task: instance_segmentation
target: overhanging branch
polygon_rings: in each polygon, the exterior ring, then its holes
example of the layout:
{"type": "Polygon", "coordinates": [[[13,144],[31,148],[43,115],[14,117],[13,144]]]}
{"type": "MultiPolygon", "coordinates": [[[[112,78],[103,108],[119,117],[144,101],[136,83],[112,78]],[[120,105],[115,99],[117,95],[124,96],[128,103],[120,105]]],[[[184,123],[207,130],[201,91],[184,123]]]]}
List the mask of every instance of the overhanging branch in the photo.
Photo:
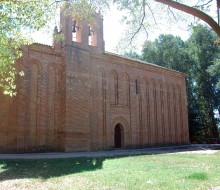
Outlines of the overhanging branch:
{"type": "Polygon", "coordinates": [[[172,1],[173,0],[155,0],[155,1],[169,6],[173,8],[184,12],[192,15],[202,20],[208,24],[216,33],[218,36],[219,38],[220,36],[220,27],[214,19],[205,13],[197,9],[180,3],[172,1]]]}

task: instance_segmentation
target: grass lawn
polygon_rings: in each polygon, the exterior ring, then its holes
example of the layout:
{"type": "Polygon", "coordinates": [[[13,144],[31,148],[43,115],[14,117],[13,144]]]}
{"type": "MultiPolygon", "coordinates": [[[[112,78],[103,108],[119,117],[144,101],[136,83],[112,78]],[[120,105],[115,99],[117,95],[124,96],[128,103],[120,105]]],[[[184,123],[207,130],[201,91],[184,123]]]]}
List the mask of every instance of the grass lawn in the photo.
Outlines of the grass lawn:
{"type": "Polygon", "coordinates": [[[63,190],[74,189],[78,190],[83,189],[117,189],[121,190],[126,189],[136,190],[141,189],[145,190],[148,189],[152,190],[157,189],[177,190],[184,189],[182,190],[202,189],[206,190],[211,187],[220,186],[220,151],[215,154],[208,155],[202,154],[168,154],[146,155],[135,156],[115,157],[108,158],[104,157],[98,158],[55,159],[26,160],[0,160],[0,190],[22,189],[63,190]]]}

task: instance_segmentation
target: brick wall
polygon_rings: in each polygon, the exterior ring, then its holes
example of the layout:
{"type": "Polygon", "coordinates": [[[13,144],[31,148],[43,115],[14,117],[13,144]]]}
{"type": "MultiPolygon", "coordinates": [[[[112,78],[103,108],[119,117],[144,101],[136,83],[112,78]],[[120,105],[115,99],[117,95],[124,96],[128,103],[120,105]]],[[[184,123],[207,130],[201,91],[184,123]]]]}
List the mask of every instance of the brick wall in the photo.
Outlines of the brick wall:
{"type": "Polygon", "coordinates": [[[119,124],[121,132],[121,148],[127,148],[163,146],[185,144],[189,143],[185,76],[181,73],[166,69],[152,64],[126,58],[109,53],[104,53],[103,28],[101,15],[94,15],[98,25],[92,25],[95,35],[93,40],[94,44],[88,45],[88,24],[84,21],[78,23],[80,40],[72,42],[72,18],[61,13],[62,31],[66,37],[63,42],[53,41],[53,47],[39,44],[23,47],[24,56],[16,62],[16,69],[25,73],[25,77],[17,77],[17,96],[12,98],[0,94],[0,152],[31,152],[54,151],[91,151],[111,149],[115,147],[115,127],[119,124]]]}
{"type": "Polygon", "coordinates": [[[146,147],[172,145],[184,144],[189,143],[188,136],[187,110],[186,101],[185,78],[183,74],[156,66],[135,61],[111,54],[97,54],[82,50],[77,47],[65,47],[62,55],[40,45],[35,45],[24,50],[24,57],[18,61],[17,69],[25,71],[25,76],[17,79],[18,93],[16,97],[12,98],[1,95],[0,129],[0,147],[1,152],[9,151],[10,152],[49,151],[55,150],[72,151],[84,151],[110,149],[114,147],[114,131],[115,127],[119,122],[123,127],[123,147],[146,147]]]}
{"type": "MultiPolygon", "coordinates": [[[[91,141],[93,138],[95,142],[90,142],[93,144],[97,144],[97,136],[99,136],[99,143],[102,139],[106,139],[101,147],[110,148],[114,147],[114,129],[117,123],[121,123],[125,129],[125,138],[124,147],[146,147],[172,145],[185,144],[189,143],[188,136],[188,125],[186,101],[185,82],[185,76],[180,73],[162,68],[130,60],[109,54],[105,54],[101,56],[91,56],[91,79],[94,79],[93,83],[98,89],[93,90],[94,96],[93,101],[93,105],[97,105],[91,110],[95,110],[96,120],[95,125],[98,125],[91,134],[91,141]]],[[[98,146],[91,146],[91,149],[96,149],[98,146]]]]}
{"type": "Polygon", "coordinates": [[[57,133],[59,127],[60,115],[59,87],[60,69],[61,62],[60,57],[60,53],[56,53],[49,47],[36,44],[28,48],[24,48],[24,56],[17,62],[16,66],[17,70],[23,70],[26,76],[17,78],[17,96],[12,99],[1,94],[1,101],[2,113],[0,116],[1,120],[0,125],[1,133],[4,138],[1,138],[0,151],[3,152],[29,152],[54,150],[59,145],[57,133]]]}

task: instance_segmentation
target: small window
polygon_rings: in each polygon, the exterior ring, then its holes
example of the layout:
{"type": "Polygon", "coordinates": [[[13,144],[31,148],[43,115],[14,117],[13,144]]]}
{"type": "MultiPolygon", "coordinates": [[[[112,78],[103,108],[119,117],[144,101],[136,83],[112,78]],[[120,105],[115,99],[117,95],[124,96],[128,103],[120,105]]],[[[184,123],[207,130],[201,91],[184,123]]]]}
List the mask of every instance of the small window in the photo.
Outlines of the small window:
{"type": "Polygon", "coordinates": [[[137,94],[139,94],[139,80],[137,78],[135,81],[136,93],[137,94]]]}

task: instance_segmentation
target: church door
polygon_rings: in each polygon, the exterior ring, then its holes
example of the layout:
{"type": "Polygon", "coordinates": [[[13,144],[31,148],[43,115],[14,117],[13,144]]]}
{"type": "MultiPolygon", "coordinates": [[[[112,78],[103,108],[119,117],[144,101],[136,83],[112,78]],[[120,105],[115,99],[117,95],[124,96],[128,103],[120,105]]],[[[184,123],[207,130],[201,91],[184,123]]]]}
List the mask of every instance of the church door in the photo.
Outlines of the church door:
{"type": "Polygon", "coordinates": [[[115,141],[115,148],[121,148],[122,146],[122,141],[121,143],[122,139],[122,132],[120,124],[117,124],[115,127],[114,139],[115,141]]]}

